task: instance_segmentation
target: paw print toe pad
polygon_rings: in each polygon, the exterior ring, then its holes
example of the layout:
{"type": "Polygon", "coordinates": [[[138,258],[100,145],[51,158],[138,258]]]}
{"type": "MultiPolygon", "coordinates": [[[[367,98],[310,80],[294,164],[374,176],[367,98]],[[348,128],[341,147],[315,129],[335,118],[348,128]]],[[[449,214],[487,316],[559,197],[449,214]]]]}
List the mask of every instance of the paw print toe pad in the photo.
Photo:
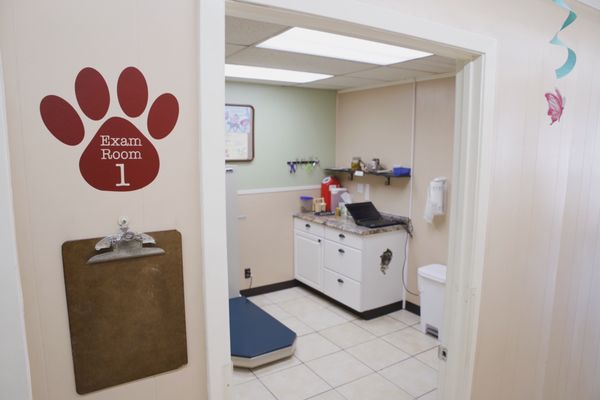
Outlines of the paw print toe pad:
{"type": "Polygon", "coordinates": [[[179,106],[176,97],[169,93],[165,93],[157,98],[151,106],[148,116],[148,130],[151,136],[156,139],[161,139],[167,136],[174,128],[178,118],[179,106]]]}
{"type": "Polygon", "coordinates": [[[93,120],[100,120],[105,116],[108,110],[110,102],[110,96],[108,87],[105,80],[99,72],[92,68],[88,67],[81,70],[77,76],[75,82],[75,91],[77,100],[80,107],[84,114],[89,118],[93,120]]]}
{"type": "Polygon", "coordinates": [[[41,100],[40,107],[40,114],[45,125],[48,129],[58,140],[67,145],[74,146],[80,144],[84,137],[84,127],[81,119],[74,108],[65,100],[58,96],[52,95],[48,95],[41,100]]]}
{"type": "Polygon", "coordinates": [[[120,105],[124,113],[130,117],[135,118],[142,114],[146,107],[148,100],[148,89],[146,81],[141,71],[134,67],[128,67],[122,71],[119,77],[117,85],[117,93],[120,105]]]}

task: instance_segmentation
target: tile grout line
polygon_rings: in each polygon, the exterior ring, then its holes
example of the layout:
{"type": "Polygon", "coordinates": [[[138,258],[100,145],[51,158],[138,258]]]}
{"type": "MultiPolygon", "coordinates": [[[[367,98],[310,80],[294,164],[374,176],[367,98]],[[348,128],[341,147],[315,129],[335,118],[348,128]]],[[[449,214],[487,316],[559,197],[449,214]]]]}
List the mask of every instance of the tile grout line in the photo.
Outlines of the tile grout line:
{"type": "MultiPolygon", "coordinates": [[[[425,393],[421,394],[418,398],[413,396],[403,388],[381,374],[380,371],[389,368],[407,361],[412,358],[425,367],[432,370],[437,374],[439,371],[416,357],[434,349],[437,345],[422,351],[413,354],[409,354],[399,347],[385,339],[384,337],[407,329],[412,328],[424,335],[419,329],[414,327],[421,322],[416,322],[410,324],[386,314],[391,319],[404,325],[402,328],[379,335],[357,324],[358,318],[348,320],[346,315],[338,314],[334,304],[325,305],[320,300],[319,302],[311,300],[312,294],[299,292],[298,297],[277,301],[273,301],[266,297],[264,298],[271,303],[267,305],[275,305],[289,315],[285,318],[295,318],[313,331],[302,335],[298,335],[298,337],[316,334],[321,338],[338,347],[338,350],[312,359],[305,362],[299,358],[294,356],[299,362],[299,364],[285,367],[281,369],[260,377],[251,368],[250,371],[254,377],[275,399],[280,400],[264,383],[262,379],[277,373],[285,371],[295,367],[303,365],[330,388],[304,400],[315,398],[325,393],[333,391],[343,398],[347,398],[336,389],[351,384],[374,374],[376,374],[403,392],[407,394],[410,398],[415,399],[425,396],[437,390],[437,386],[433,389],[425,393]],[[372,372],[368,374],[337,386],[332,385],[307,364],[310,362],[343,352],[348,355],[372,372]],[[408,355],[409,357],[405,359],[389,365],[377,371],[346,350],[379,339],[408,355]],[[279,304],[301,299],[302,298],[314,303],[319,309],[329,310],[345,321],[319,330],[309,324],[301,317],[297,314],[291,313],[284,309],[279,304]],[[353,345],[345,348],[337,345],[335,342],[324,336],[321,332],[344,324],[349,323],[373,336],[368,340],[353,345]]],[[[274,317],[279,321],[279,318],[274,317]]]]}
{"type": "MultiPolygon", "coordinates": [[[[361,379],[374,373],[378,373],[375,371],[367,365],[362,362],[362,361],[357,359],[351,354],[350,354],[343,349],[335,353],[330,354],[326,356],[320,357],[322,358],[335,354],[343,352],[349,355],[354,358],[360,363],[367,367],[371,372],[370,374],[360,377],[340,385],[336,386],[331,385],[333,389],[343,386],[350,383],[355,382],[361,379]]],[[[317,372],[312,369],[309,365],[306,366],[310,369],[316,374],[320,376],[317,372]]],[[[310,360],[313,361],[315,360],[310,360]]]]}
{"type": "MultiPolygon", "coordinates": [[[[318,396],[331,390],[334,390],[334,387],[329,384],[326,380],[314,371],[307,365],[302,360],[298,359],[300,362],[300,364],[288,367],[281,370],[265,376],[266,377],[282,371],[292,369],[290,368],[297,367],[303,365],[310,371],[314,374],[330,388],[326,390],[322,392],[321,392],[302,400],[307,400],[314,397],[318,396]]],[[[280,400],[277,396],[268,389],[260,377],[257,377],[261,384],[266,387],[269,392],[272,393],[276,400],[280,400]]]]}
{"type": "Polygon", "coordinates": [[[417,398],[416,398],[417,400],[423,398],[423,397],[428,395],[432,393],[438,389],[437,386],[436,388],[430,391],[425,393],[417,398]]]}

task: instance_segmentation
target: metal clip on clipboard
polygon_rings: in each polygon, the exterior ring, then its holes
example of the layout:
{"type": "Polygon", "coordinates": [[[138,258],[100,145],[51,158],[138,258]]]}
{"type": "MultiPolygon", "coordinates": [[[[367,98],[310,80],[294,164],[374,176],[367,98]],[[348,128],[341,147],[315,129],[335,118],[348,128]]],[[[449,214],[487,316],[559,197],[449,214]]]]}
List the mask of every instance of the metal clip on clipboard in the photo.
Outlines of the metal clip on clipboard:
{"type": "Polygon", "coordinates": [[[142,233],[136,233],[129,230],[128,221],[125,217],[119,219],[120,232],[106,237],[100,241],[95,246],[95,250],[101,252],[88,259],[87,264],[94,264],[121,260],[126,259],[165,254],[164,249],[157,247],[150,247],[156,245],[155,240],[149,235],[142,233]],[[143,246],[150,245],[147,247],[143,246]]]}

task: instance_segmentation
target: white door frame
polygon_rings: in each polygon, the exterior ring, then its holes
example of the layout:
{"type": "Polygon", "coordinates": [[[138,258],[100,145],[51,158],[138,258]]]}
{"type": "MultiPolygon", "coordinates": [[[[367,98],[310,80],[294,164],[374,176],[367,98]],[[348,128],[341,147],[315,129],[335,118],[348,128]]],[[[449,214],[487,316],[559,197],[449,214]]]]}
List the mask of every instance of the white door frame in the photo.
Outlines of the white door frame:
{"type": "Polygon", "coordinates": [[[0,314],[2,318],[0,322],[0,373],[0,396],[4,398],[30,400],[32,395],[30,372],[25,329],[22,289],[18,261],[11,177],[10,158],[4,89],[4,82],[1,55],[0,57],[0,222],[0,252],[2,259],[0,266],[0,314]]]}
{"type": "MultiPolygon", "coordinates": [[[[496,43],[494,39],[354,0],[251,0],[225,0],[228,15],[335,32],[412,46],[439,54],[464,60],[465,66],[457,75],[456,114],[453,181],[447,287],[444,328],[445,334],[444,344],[449,350],[448,362],[440,369],[440,391],[445,399],[467,400],[471,397],[485,249],[488,204],[491,175],[491,147],[493,132],[493,112],[495,93],[496,43]]],[[[200,107],[200,137],[203,204],[202,232],[216,232],[217,236],[204,235],[203,243],[205,288],[204,292],[209,399],[228,399],[229,365],[229,346],[228,317],[226,260],[225,225],[225,190],[222,175],[223,137],[217,133],[222,131],[222,106],[224,99],[223,59],[224,29],[221,2],[201,0],[199,11],[200,80],[199,85],[200,107]]]]}

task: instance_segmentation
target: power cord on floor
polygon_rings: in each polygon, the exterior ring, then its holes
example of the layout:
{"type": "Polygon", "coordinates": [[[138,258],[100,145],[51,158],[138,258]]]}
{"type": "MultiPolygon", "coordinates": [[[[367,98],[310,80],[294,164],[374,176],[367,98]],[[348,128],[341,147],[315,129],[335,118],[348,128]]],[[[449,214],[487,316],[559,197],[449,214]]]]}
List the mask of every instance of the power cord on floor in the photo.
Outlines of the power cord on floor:
{"type": "Polygon", "coordinates": [[[413,236],[412,224],[410,224],[410,229],[407,229],[408,234],[406,235],[406,239],[404,247],[404,261],[402,271],[402,283],[405,290],[410,294],[414,296],[418,297],[421,295],[418,293],[412,292],[407,286],[405,280],[405,272],[406,266],[408,263],[407,257],[408,247],[408,243],[409,237],[413,236]]]}

